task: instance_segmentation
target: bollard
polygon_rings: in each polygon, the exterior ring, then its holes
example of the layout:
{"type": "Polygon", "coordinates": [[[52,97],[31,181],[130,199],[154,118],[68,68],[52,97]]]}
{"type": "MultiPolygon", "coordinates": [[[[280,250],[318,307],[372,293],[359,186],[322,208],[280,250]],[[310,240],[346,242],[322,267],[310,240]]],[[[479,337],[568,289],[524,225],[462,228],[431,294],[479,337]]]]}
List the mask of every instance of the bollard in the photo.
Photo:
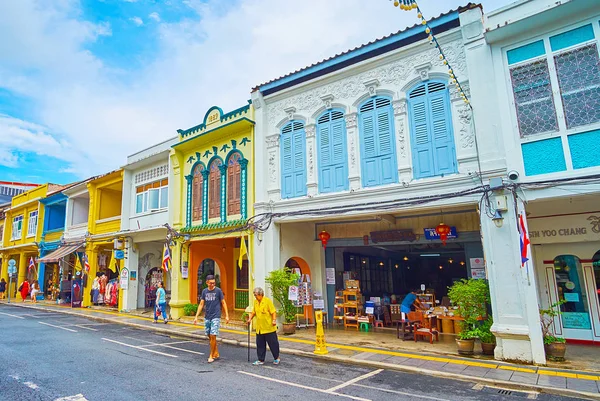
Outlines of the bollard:
{"type": "Polygon", "coordinates": [[[323,319],[323,312],[319,310],[315,312],[316,324],[316,341],[314,354],[323,355],[329,354],[328,353],[326,346],[325,338],[322,321],[323,319]]]}

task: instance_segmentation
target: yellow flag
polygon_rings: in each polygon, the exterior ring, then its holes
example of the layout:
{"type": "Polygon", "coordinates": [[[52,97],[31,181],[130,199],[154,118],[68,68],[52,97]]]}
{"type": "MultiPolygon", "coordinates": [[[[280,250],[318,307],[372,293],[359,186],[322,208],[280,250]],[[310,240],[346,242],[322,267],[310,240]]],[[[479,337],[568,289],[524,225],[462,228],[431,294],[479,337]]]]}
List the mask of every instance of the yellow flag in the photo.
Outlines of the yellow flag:
{"type": "Polygon", "coordinates": [[[115,273],[117,272],[117,267],[116,265],[117,261],[115,257],[114,259],[114,255],[111,255],[109,265],[108,263],[108,268],[115,273]]]}
{"type": "Polygon", "coordinates": [[[238,266],[241,270],[242,268],[243,255],[247,255],[247,250],[245,238],[243,235],[241,238],[240,253],[238,262],[238,266]]]}
{"type": "Polygon", "coordinates": [[[78,271],[82,270],[82,266],[80,257],[76,252],[75,257],[75,267],[74,267],[76,271],[78,271]]]}

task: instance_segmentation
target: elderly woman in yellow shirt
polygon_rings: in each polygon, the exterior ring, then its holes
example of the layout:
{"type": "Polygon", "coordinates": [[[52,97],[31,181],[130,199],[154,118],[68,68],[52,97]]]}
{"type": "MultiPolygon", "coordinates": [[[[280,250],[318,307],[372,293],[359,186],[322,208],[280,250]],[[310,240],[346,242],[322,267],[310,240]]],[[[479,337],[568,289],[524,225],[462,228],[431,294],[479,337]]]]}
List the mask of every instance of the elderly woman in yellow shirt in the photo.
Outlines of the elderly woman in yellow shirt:
{"type": "Polygon", "coordinates": [[[252,365],[264,365],[266,354],[266,344],[268,344],[274,359],[274,364],[277,365],[280,363],[279,354],[279,344],[277,334],[276,310],[271,300],[264,296],[264,290],[258,286],[253,292],[255,298],[253,310],[250,314],[247,321],[248,325],[256,316],[256,333],[257,359],[252,365]]]}

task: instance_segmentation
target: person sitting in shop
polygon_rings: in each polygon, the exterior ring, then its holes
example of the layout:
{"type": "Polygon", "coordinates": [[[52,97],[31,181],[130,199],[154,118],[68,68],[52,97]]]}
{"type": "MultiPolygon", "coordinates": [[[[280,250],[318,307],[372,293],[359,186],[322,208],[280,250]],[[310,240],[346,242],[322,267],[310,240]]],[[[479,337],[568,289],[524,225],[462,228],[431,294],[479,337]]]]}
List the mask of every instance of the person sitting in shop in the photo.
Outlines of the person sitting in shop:
{"type": "Polygon", "coordinates": [[[406,295],[403,300],[401,304],[401,312],[403,313],[407,313],[411,312],[411,308],[414,304],[415,309],[425,310],[426,308],[419,300],[415,291],[412,291],[406,295]]]}

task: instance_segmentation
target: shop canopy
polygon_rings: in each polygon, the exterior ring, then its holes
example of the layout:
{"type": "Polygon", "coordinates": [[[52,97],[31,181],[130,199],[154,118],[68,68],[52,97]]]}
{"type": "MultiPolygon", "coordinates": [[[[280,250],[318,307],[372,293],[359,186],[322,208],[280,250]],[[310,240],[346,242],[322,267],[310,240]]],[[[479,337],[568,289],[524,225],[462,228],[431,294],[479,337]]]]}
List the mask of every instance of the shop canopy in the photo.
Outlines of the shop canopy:
{"type": "Polygon", "coordinates": [[[75,251],[83,245],[79,243],[77,244],[65,245],[60,247],[49,254],[37,260],[38,263],[56,263],[64,257],[69,255],[75,251]]]}

